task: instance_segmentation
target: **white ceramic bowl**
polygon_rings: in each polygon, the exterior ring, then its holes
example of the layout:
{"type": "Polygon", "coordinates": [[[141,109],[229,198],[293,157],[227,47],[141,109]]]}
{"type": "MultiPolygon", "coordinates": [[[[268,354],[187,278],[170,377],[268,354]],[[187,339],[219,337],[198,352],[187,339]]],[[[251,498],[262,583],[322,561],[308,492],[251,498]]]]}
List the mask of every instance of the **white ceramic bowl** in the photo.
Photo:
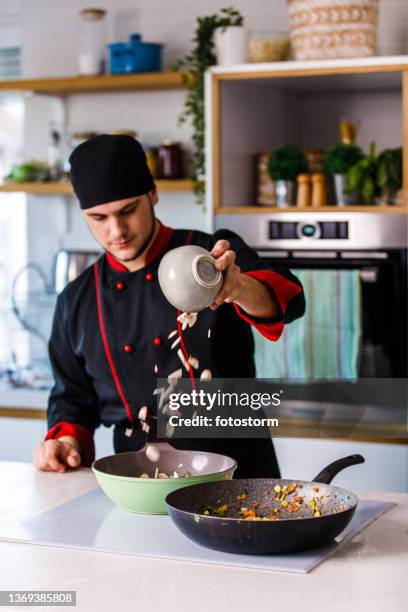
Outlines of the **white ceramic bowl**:
{"type": "Polygon", "coordinates": [[[173,249],[165,254],[160,263],[158,271],[158,278],[160,286],[167,300],[176,308],[183,312],[199,312],[209,306],[220,291],[223,281],[222,273],[215,266],[215,260],[206,249],[195,245],[187,245],[173,249]]]}

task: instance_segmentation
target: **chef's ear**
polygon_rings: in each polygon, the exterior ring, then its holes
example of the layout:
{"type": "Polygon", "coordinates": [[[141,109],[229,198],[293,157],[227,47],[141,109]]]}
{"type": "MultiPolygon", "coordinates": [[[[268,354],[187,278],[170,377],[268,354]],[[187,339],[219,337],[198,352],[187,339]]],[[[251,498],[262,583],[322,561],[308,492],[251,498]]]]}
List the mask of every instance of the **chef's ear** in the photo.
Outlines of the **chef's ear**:
{"type": "Polygon", "coordinates": [[[147,193],[149,200],[150,204],[154,206],[155,205],[157,204],[159,199],[158,194],[157,188],[155,188],[150,191],[147,193]]]}

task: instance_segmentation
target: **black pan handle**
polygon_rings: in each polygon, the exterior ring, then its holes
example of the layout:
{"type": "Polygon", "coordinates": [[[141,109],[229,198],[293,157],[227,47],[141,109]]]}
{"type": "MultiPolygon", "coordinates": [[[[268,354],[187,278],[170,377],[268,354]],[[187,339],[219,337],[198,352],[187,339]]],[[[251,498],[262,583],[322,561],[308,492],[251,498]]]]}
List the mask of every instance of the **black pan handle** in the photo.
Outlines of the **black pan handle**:
{"type": "Polygon", "coordinates": [[[335,461],[324,468],[313,480],[315,482],[329,484],[337,474],[345,468],[365,462],[364,457],[358,454],[348,456],[335,461]]]}

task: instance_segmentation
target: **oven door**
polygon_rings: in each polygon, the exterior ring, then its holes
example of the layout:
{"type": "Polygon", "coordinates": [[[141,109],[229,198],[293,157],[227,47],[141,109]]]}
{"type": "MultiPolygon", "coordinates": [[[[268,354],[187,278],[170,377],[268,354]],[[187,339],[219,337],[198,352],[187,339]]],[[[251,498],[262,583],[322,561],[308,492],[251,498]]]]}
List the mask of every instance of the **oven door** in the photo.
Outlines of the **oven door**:
{"type": "Polygon", "coordinates": [[[359,378],[406,378],[408,373],[407,356],[407,251],[399,249],[384,251],[331,251],[303,250],[286,251],[277,249],[269,250],[257,250],[261,257],[267,259],[275,268],[279,268],[279,263],[293,270],[299,269],[316,270],[328,269],[333,270],[349,269],[359,270],[362,292],[362,336],[361,357],[359,365],[359,378]]]}

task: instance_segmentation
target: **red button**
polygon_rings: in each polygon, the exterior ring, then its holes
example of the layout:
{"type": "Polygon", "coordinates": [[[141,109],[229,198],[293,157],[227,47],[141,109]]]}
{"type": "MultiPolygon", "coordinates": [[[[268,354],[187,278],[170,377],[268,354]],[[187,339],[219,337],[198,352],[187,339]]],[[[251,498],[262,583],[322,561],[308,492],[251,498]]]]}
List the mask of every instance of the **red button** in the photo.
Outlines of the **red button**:
{"type": "Polygon", "coordinates": [[[116,289],[119,291],[123,291],[125,288],[125,286],[123,282],[120,281],[116,283],[116,289]]]}
{"type": "Polygon", "coordinates": [[[133,345],[131,344],[125,344],[123,348],[124,352],[128,353],[132,353],[134,349],[133,345]]]}
{"type": "Polygon", "coordinates": [[[149,272],[150,273],[146,273],[145,277],[147,281],[149,281],[153,280],[154,276],[153,274],[149,272]]]}
{"type": "Polygon", "coordinates": [[[162,345],[161,344],[161,338],[157,337],[153,339],[155,340],[153,341],[156,346],[162,345]]]}

